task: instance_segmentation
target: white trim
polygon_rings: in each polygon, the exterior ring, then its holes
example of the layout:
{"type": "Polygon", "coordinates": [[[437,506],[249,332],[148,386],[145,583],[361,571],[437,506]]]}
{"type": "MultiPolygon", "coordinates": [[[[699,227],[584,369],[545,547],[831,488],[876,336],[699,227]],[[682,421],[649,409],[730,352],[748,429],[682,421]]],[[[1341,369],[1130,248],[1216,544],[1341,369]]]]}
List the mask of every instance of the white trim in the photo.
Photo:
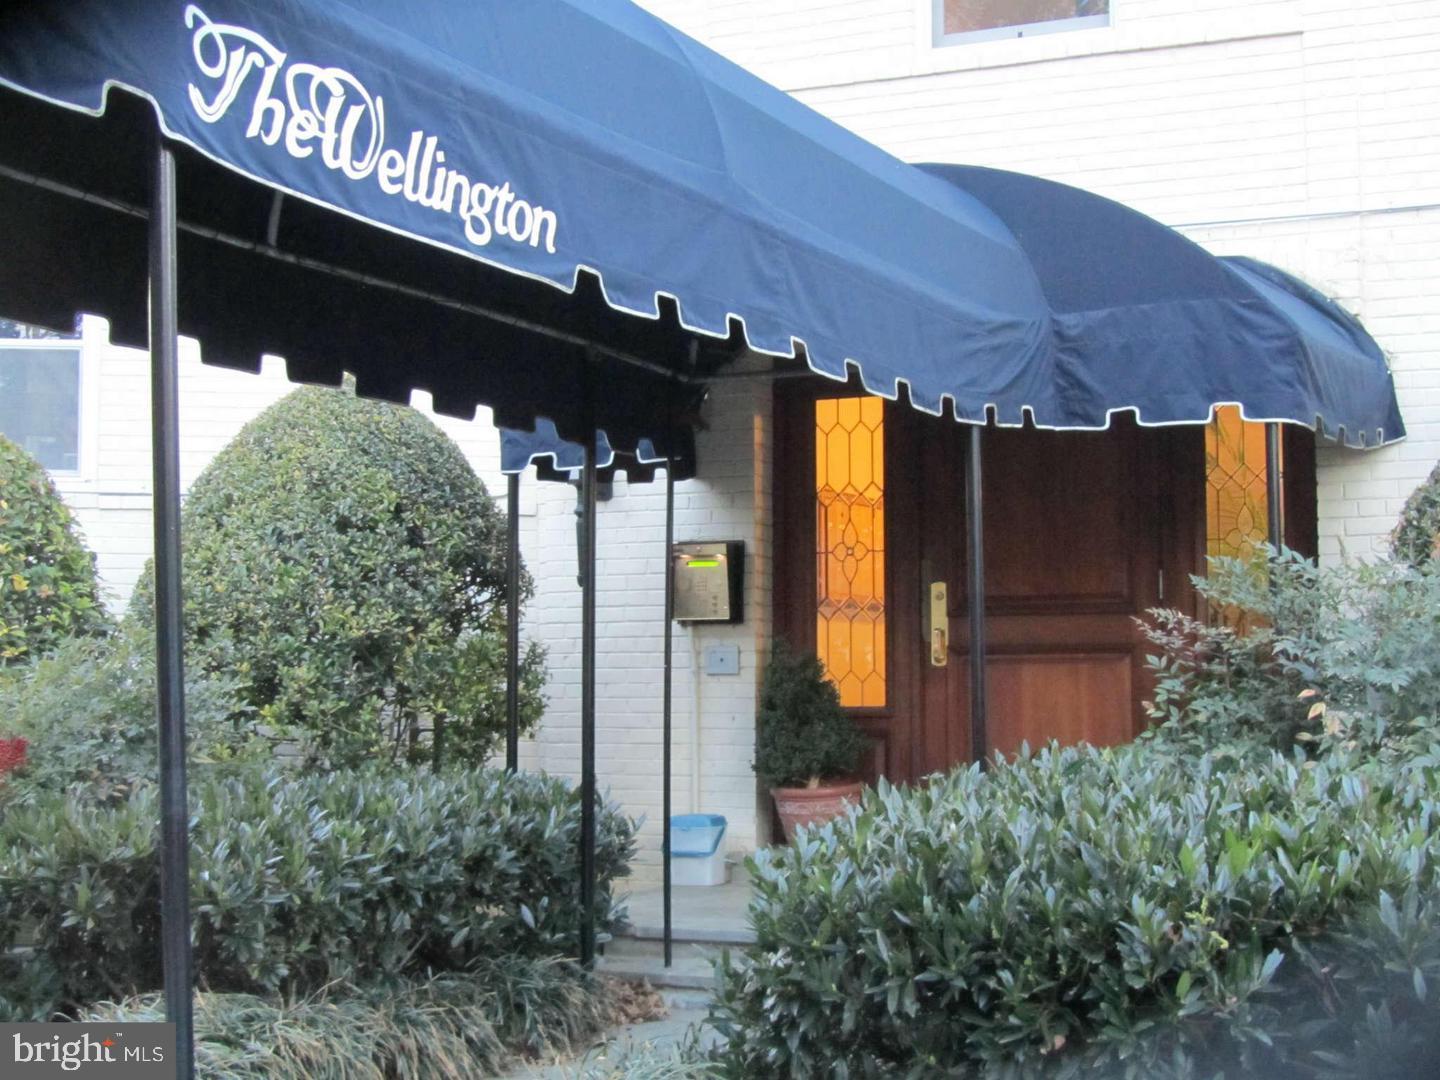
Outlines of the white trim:
{"type": "MultiPolygon", "coordinates": [[[[997,403],[988,401],[983,408],[985,419],[962,417],[955,411],[953,395],[941,394],[938,408],[932,409],[914,401],[909,380],[896,376],[888,390],[870,381],[861,362],[850,356],[842,360],[843,373],[835,374],[816,367],[804,338],[791,333],[789,353],[756,346],[751,340],[745,316],[727,309],[724,329],[718,331],[687,322],[680,296],[657,288],[653,294],[654,310],[634,309],[611,300],[602,271],[585,263],[576,263],[570,285],[483,256],[471,250],[411,232],[388,223],[372,219],[260,177],[210,152],[169,128],[159,102],[150,93],[115,79],[106,79],[101,86],[101,105],[96,109],[56,99],[0,77],[0,84],[25,96],[92,117],[101,117],[108,107],[111,89],[126,90],[151,104],[162,134],[221,166],[260,185],[402,237],[466,257],[487,266],[553,287],[568,295],[575,295],[582,271],[596,276],[604,302],[614,311],[655,321],[662,319],[661,299],[673,301],[679,326],[690,332],[717,340],[728,340],[730,319],[739,323],[747,348],[755,354],[797,360],[803,348],[807,367],[818,376],[842,383],[857,375],[866,392],[896,402],[903,386],[915,410],[937,417],[950,413],[957,422],[984,425],[992,413],[997,427],[1024,427],[1026,415],[1033,426],[1043,430],[1107,430],[1115,413],[1132,412],[1140,426],[1159,427],[1209,423],[1215,406],[1239,402],[1212,402],[1205,418],[1145,422],[1137,405],[1121,405],[1107,410],[1105,424],[1054,426],[1035,423],[1031,405],[1021,406],[1022,421],[1007,423],[999,421],[997,403]]],[[[1329,435],[1322,417],[1317,416],[1315,424],[1306,424],[1322,436],[1364,449],[1387,444],[1383,429],[1376,429],[1376,442],[1371,445],[1361,431],[1358,444],[1349,443],[1344,426],[1337,426],[1338,436],[1329,435]]],[[[1243,418],[1256,422],[1300,423],[1291,418],[1262,418],[1245,416],[1241,405],[1243,418]]]]}

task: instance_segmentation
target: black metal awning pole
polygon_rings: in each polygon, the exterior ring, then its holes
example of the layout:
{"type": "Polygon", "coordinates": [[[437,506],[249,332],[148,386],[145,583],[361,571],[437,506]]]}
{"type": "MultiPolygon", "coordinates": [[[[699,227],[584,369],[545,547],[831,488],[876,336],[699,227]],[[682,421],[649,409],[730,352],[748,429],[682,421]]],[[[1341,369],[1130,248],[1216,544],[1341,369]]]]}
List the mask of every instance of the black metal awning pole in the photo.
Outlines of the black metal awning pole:
{"type": "Polygon", "coordinates": [[[986,601],[984,554],[982,483],[982,439],[984,428],[979,424],[971,427],[966,474],[966,516],[970,570],[968,588],[970,636],[970,718],[972,759],[984,763],[988,755],[987,716],[987,679],[986,672],[987,650],[985,609],[986,601]]]}
{"type": "Polygon", "coordinates": [[[666,968],[672,966],[673,955],[671,828],[672,806],[672,735],[674,585],[672,552],[674,541],[674,459],[666,458],[666,515],[664,564],[665,568],[663,674],[662,832],[663,892],[663,963],[666,968]]]}
{"type": "Polygon", "coordinates": [[[1285,528],[1284,515],[1284,474],[1280,424],[1270,421],[1266,426],[1266,448],[1268,519],[1268,542],[1278,553],[1284,545],[1285,528]]]}
{"type": "Polygon", "coordinates": [[[596,493],[596,434],[592,423],[586,440],[582,482],[582,673],[581,726],[581,831],[580,843],[581,907],[580,959],[583,967],[593,967],[595,956],[596,913],[595,908],[596,789],[595,760],[596,694],[596,568],[597,564],[596,493]]]}
{"type": "Polygon", "coordinates": [[[507,590],[506,731],[506,770],[513,773],[518,767],[519,685],[520,556],[519,545],[519,496],[520,474],[514,472],[508,476],[507,507],[507,590]]]}
{"type": "Polygon", "coordinates": [[[151,361],[153,502],[158,744],[161,809],[161,936],[163,979],[167,1020],[176,1025],[178,1076],[185,1080],[194,1076],[193,1029],[193,986],[188,881],[188,819],[183,652],[178,431],[178,267],[176,174],[173,153],[157,130],[154,166],[152,211],[149,218],[150,357],[151,361]]]}

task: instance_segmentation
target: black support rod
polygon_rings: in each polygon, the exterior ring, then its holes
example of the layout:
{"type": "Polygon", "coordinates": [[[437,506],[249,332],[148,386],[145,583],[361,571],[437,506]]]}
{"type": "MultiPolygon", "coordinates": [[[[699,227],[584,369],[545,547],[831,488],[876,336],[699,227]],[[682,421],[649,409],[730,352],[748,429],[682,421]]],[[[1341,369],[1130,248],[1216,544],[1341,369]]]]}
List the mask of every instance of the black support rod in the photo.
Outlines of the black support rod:
{"type": "Polygon", "coordinates": [[[507,506],[507,644],[506,675],[506,770],[513,773],[518,769],[520,609],[519,493],[520,475],[512,472],[508,477],[507,506]]]}
{"type": "Polygon", "coordinates": [[[665,572],[663,652],[663,707],[662,804],[663,920],[663,963],[668,969],[673,961],[671,828],[672,806],[672,746],[674,571],[672,553],[674,542],[674,460],[666,458],[666,512],[664,560],[665,572]]]}
{"type": "Polygon", "coordinates": [[[583,966],[592,968],[595,958],[595,859],[596,837],[595,809],[596,791],[595,761],[596,693],[596,569],[597,565],[596,524],[596,438],[593,426],[586,442],[582,481],[582,674],[581,701],[581,812],[580,861],[581,908],[580,959],[583,966]]]}
{"type": "Polygon", "coordinates": [[[987,650],[985,609],[986,601],[984,555],[982,487],[982,446],[983,426],[971,426],[966,475],[966,517],[969,559],[968,593],[970,636],[970,719],[972,759],[983,763],[988,755],[987,716],[987,683],[986,672],[987,650]]]}
{"type": "Polygon", "coordinates": [[[188,881],[188,815],[183,655],[178,428],[178,360],[176,182],[174,156],[157,131],[153,181],[153,203],[148,225],[149,245],[153,500],[158,747],[161,806],[161,939],[163,979],[167,1020],[176,1026],[178,1076],[186,1080],[193,1077],[193,988],[188,881]]]}
{"type": "Polygon", "coordinates": [[[1272,422],[1266,424],[1266,452],[1268,516],[1268,543],[1278,552],[1284,545],[1285,528],[1284,515],[1284,471],[1280,424],[1272,422]]]}

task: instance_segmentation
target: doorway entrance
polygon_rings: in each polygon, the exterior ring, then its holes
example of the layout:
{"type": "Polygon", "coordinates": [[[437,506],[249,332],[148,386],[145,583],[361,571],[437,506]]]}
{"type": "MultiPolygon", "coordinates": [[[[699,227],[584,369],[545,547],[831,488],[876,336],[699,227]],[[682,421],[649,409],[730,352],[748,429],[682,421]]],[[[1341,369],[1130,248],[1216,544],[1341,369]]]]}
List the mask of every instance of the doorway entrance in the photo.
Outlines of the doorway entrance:
{"type": "MultiPolygon", "coordinates": [[[[1134,619],[1161,605],[1202,617],[1204,608],[1192,582],[1208,553],[1243,552],[1266,532],[1263,429],[1224,412],[1212,425],[1147,428],[1120,414],[1106,431],[1064,432],[989,427],[983,433],[982,493],[987,633],[987,750],[1007,754],[1052,740],[1106,744],[1127,741],[1144,728],[1149,690],[1146,643],[1134,619]]],[[[971,759],[968,567],[965,479],[970,427],[875,398],[792,384],[777,390],[777,460],[811,463],[777,478],[776,630],[798,647],[814,648],[871,742],[865,773],[904,782],[971,759]]],[[[1314,554],[1314,459],[1311,433],[1290,427],[1284,442],[1287,544],[1314,554]]]]}

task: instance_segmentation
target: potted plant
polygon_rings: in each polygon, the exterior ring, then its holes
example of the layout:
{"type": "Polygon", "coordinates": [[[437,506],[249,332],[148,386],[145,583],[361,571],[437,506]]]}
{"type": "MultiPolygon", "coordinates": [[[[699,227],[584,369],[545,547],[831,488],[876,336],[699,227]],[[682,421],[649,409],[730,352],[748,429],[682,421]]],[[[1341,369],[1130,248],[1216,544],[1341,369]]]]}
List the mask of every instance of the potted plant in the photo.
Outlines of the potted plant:
{"type": "Polygon", "coordinates": [[[754,769],[762,781],[770,787],[787,841],[792,839],[797,826],[838,816],[847,802],[857,801],[863,786],[854,776],[863,745],[863,737],[841,705],[838,692],[816,656],[796,652],[777,640],[765,672],[758,714],[757,748],[754,769]]]}

